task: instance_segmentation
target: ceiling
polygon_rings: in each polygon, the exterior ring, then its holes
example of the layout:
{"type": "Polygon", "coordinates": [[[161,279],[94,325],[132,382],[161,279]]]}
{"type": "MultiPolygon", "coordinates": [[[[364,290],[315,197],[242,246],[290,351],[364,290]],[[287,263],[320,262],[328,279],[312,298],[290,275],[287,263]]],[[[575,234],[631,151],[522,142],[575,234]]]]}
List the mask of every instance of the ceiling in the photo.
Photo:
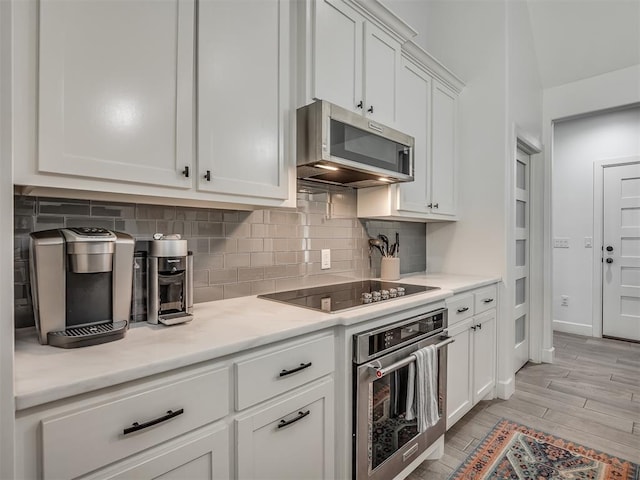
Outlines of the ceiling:
{"type": "Polygon", "coordinates": [[[535,48],[538,61],[540,77],[543,89],[576,81],[612,71],[640,64],[640,0],[527,0],[535,48]]]}

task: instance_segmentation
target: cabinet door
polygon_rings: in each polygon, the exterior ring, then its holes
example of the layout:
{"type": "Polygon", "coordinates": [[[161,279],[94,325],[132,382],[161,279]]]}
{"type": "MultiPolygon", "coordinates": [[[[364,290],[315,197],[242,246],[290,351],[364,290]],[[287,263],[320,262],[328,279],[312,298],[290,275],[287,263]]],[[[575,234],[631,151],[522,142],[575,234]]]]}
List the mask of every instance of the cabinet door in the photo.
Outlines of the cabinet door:
{"type": "Polygon", "coordinates": [[[391,126],[395,124],[396,118],[396,102],[397,80],[400,64],[401,54],[400,43],[372,23],[365,22],[364,77],[364,102],[365,114],[371,118],[391,126]]]}
{"type": "Polygon", "coordinates": [[[480,316],[474,317],[474,325],[477,327],[473,333],[473,341],[474,345],[473,350],[473,402],[474,404],[487,395],[495,385],[495,359],[496,341],[495,337],[496,331],[496,311],[493,310],[480,316]]]}
{"type": "Polygon", "coordinates": [[[362,89],[363,33],[364,18],[348,6],[341,0],[315,0],[314,9],[314,30],[312,44],[314,63],[311,68],[313,69],[313,84],[311,88],[313,97],[331,102],[350,110],[362,111],[362,107],[357,107],[364,101],[362,89]]]}
{"type": "Polygon", "coordinates": [[[414,181],[398,185],[397,210],[426,214],[428,212],[427,203],[428,178],[427,167],[429,142],[428,138],[431,101],[431,79],[425,72],[403,57],[398,80],[397,107],[397,123],[398,129],[411,135],[415,138],[414,158],[414,181]]]}
{"type": "Polygon", "coordinates": [[[289,46],[290,3],[283,0],[219,0],[199,2],[198,18],[198,189],[220,193],[279,199],[288,198],[288,156],[289,108],[292,102],[289,81],[289,46]]]}
{"type": "Polygon", "coordinates": [[[457,202],[456,181],[456,122],[457,98],[456,94],[438,82],[434,80],[433,86],[432,109],[433,107],[431,146],[432,150],[430,176],[432,214],[455,215],[457,202]]]}
{"type": "Polygon", "coordinates": [[[39,27],[39,90],[38,171],[43,172],[185,188],[191,187],[191,178],[181,173],[193,164],[193,94],[194,0],[116,2],[105,0],[51,0],[40,2],[39,27]]]}
{"type": "Polygon", "coordinates": [[[456,340],[448,345],[447,368],[447,430],[472,408],[472,366],[473,342],[472,319],[468,319],[449,328],[448,334],[456,340]]]}
{"type": "Polygon", "coordinates": [[[229,428],[225,425],[221,427],[207,427],[193,434],[183,436],[157,449],[144,453],[110,468],[102,470],[88,476],[80,477],[84,480],[97,479],[106,480],[148,478],[167,480],[182,480],[187,479],[210,480],[222,480],[230,478],[229,473],[230,456],[229,451],[229,428]]]}
{"type": "Polygon", "coordinates": [[[334,440],[333,384],[331,379],[319,385],[283,399],[237,419],[237,476],[242,479],[306,480],[334,478],[334,440]]]}

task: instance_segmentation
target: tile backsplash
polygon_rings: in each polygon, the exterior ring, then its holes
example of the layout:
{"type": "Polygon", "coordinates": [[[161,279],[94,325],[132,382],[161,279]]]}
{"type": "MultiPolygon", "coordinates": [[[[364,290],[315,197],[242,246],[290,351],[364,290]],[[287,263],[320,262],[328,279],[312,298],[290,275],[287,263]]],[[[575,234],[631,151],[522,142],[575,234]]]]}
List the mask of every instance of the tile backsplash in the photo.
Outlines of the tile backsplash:
{"type": "Polygon", "coordinates": [[[349,189],[342,192],[315,190],[311,193],[298,193],[296,209],[273,209],[241,211],[38,197],[16,196],[14,210],[14,265],[15,319],[16,327],[30,326],[34,323],[30,297],[28,263],[29,232],[63,227],[94,226],[127,232],[139,240],[149,240],[155,232],[183,235],[194,255],[194,299],[195,303],[298,288],[302,285],[312,285],[379,276],[380,254],[375,248],[369,257],[368,238],[383,233],[393,242],[396,230],[400,236],[401,273],[425,271],[426,265],[426,227],[420,223],[357,219],[356,214],[356,192],[349,189]],[[331,269],[321,270],[321,249],[331,249],[331,269]]]}

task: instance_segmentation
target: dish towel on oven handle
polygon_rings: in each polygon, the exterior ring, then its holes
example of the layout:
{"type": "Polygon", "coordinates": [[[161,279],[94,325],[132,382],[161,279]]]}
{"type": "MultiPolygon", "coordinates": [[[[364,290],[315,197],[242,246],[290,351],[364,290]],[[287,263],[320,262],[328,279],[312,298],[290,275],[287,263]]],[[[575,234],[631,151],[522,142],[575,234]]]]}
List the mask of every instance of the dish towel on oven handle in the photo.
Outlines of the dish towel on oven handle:
{"type": "Polygon", "coordinates": [[[415,361],[409,364],[408,375],[406,405],[406,420],[410,420],[417,419],[418,432],[424,432],[430,427],[436,424],[440,418],[438,408],[438,352],[436,346],[428,346],[414,352],[415,361]]]}

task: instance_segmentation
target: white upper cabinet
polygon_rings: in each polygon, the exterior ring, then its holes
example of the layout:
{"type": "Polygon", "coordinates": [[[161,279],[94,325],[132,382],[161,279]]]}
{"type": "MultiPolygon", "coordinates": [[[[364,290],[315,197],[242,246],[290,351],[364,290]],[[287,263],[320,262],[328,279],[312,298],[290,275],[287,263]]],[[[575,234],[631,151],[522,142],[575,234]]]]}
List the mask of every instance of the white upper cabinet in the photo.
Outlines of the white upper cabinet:
{"type": "Polygon", "coordinates": [[[456,179],[456,126],[457,96],[454,92],[437,81],[434,81],[432,93],[433,111],[433,117],[431,143],[432,150],[430,175],[431,183],[430,208],[432,214],[446,216],[455,216],[457,204],[456,179]]]}
{"type": "Polygon", "coordinates": [[[402,55],[397,84],[396,128],[415,137],[414,158],[414,182],[358,190],[358,217],[391,218],[423,221],[456,220],[457,209],[456,172],[457,161],[456,154],[457,105],[459,92],[463,86],[462,82],[421,49],[410,42],[404,46],[410,52],[402,55]]]}
{"type": "Polygon", "coordinates": [[[360,5],[367,2],[352,2],[341,0],[309,0],[300,7],[303,13],[306,6],[311,15],[302,14],[301,30],[306,41],[304,58],[301,63],[307,70],[301,72],[305,78],[299,101],[300,106],[316,99],[325,100],[389,125],[394,125],[396,118],[396,92],[402,42],[416,34],[411,28],[375,1],[369,2],[369,6],[378,6],[381,11],[394,20],[389,28],[382,28],[384,19],[379,23],[360,5]]]}
{"type": "Polygon", "coordinates": [[[30,194],[116,199],[126,195],[122,200],[161,204],[176,198],[182,205],[211,206],[211,201],[238,208],[245,206],[295,207],[293,154],[294,98],[291,82],[291,12],[294,4],[289,0],[204,0],[147,0],[125,1],[99,0],[43,0],[39,2],[15,2],[13,35],[14,77],[14,183],[30,194]]]}
{"type": "Polygon", "coordinates": [[[63,0],[49,0],[39,2],[39,102],[37,171],[42,172],[183,188],[191,188],[192,180],[185,172],[193,169],[193,100],[194,0],[140,0],[133,2],[63,0]]]}
{"type": "Polygon", "coordinates": [[[286,159],[286,143],[290,127],[287,122],[290,103],[289,66],[289,42],[290,2],[283,0],[221,0],[199,2],[198,58],[198,188],[205,191],[282,199],[288,198],[288,183],[286,159]]]}

